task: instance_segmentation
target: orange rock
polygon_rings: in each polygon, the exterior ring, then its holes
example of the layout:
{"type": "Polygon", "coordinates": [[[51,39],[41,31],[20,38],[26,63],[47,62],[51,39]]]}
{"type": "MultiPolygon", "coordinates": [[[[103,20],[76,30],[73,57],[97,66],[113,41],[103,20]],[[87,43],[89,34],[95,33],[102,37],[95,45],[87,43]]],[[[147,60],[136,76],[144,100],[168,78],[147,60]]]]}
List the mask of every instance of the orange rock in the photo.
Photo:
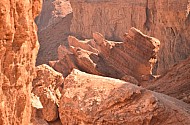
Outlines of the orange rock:
{"type": "Polygon", "coordinates": [[[33,118],[30,124],[28,125],[50,125],[47,123],[48,122],[43,119],[37,118],[33,118]]]}
{"type": "Polygon", "coordinates": [[[122,77],[121,80],[124,80],[126,82],[132,83],[136,85],[139,85],[139,83],[135,78],[131,76],[126,75],[122,77]]]}
{"type": "Polygon", "coordinates": [[[132,27],[134,27],[140,30],[150,36],[156,37],[161,41],[161,45],[158,58],[159,58],[158,67],[157,71],[160,75],[165,73],[176,63],[178,63],[178,61],[186,59],[190,54],[190,37],[189,33],[190,31],[190,27],[189,0],[155,0],[107,0],[97,1],[75,0],[70,0],[73,11],[73,15],[72,24],[70,29],[74,36],[85,38],[91,38],[93,32],[98,32],[102,34],[106,39],[111,40],[118,41],[122,41],[123,35],[128,30],[132,27]]]}
{"type": "MultiPolygon", "coordinates": [[[[39,97],[40,102],[41,102],[43,107],[42,110],[42,118],[47,121],[49,122],[54,121],[58,119],[58,111],[59,101],[61,96],[61,92],[60,91],[62,90],[63,82],[64,78],[63,80],[62,74],[59,73],[55,71],[50,67],[48,65],[42,64],[44,65],[41,65],[36,68],[37,76],[34,80],[33,83],[33,87],[32,92],[39,97]]],[[[40,118],[39,116],[38,118],[40,118]]]]}
{"type": "Polygon", "coordinates": [[[52,122],[48,122],[49,125],[63,125],[60,120],[61,119],[57,119],[57,120],[52,122]]]}
{"type": "Polygon", "coordinates": [[[93,39],[89,40],[81,41],[75,38],[70,36],[68,39],[69,43],[69,49],[63,46],[59,47],[58,54],[59,58],[58,62],[51,63],[54,68],[55,69],[60,72],[66,77],[72,70],[74,68],[93,74],[112,77],[120,79],[127,75],[134,77],[137,81],[141,81],[143,76],[149,76],[154,65],[154,63],[149,61],[156,58],[159,46],[159,41],[154,38],[145,35],[135,28],[130,28],[129,33],[124,36],[125,40],[122,42],[115,42],[106,40],[101,34],[97,33],[93,33],[93,39]]]}
{"type": "Polygon", "coordinates": [[[170,68],[181,60],[186,59],[190,54],[190,41],[189,33],[190,31],[190,15],[189,13],[190,9],[188,0],[182,0],[178,1],[170,0],[167,1],[163,0],[126,0],[91,1],[81,0],[74,0],[66,1],[55,0],[51,1],[45,1],[43,5],[43,12],[36,21],[40,29],[45,29],[41,32],[39,32],[39,39],[41,46],[37,62],[38,65],[44,63],[48,63],[48,61],[53,61],[57,60],[57,49],[60,44],[67,44],[66,36],[70,35],[74,35],[76,37],[81,39],[92,38],[94,32],[98,32],[102,34],[106,39],[116,41],[123,41],[123,34],[127,31],[132,27],[139,29],[143,32],[150,36],[156,37],[161,41],[161,45],[160,50],[158,56],[158,65],[155,69],[155,73],[161,75],[167,72],[170,68]],[[70,12],[73,11],[73,14],[70,12]]]}
{"type": "Polygon", "coordinates": [[[41,0],[1,0],[0,3],[0,125],[25,125],[29,124],[30,120],[31,107],[30,98],[31,86],[33,78],[35,74],[35,65],[38,48],[38,45],[36,33],[36,27],[34,22],[34,18],[36,17],[39,12],[41,8],[41,0]]]}
{"type": "Polygon", "coordinates": [[[148,84],[148,86],[144,86],[147,88],[158,92],[163,93],[181,100],[186,101],[184,102],[190,103],[190,58],[189,58],[184,61],[182,61],[178,64],[173,67],[164,75],[159,78],[155,81],[148,84]]]}
{"type": "Polygon", "coordinates": [[[64,86],[65,86],[63,91],[59,110],[59,114],[62,124],[113,124],[117,125],[125,124],[129,125],[152,124],[157,125],[164,124],[162,125],[173,124],[178,125],[183,124],[190,125],[190,107],[185,103],[165,95],[153,92],[123,81],[115,79],[93,75],[88,74],[75,69],[74,69],[70,75],[65,79],[64,86]]]}

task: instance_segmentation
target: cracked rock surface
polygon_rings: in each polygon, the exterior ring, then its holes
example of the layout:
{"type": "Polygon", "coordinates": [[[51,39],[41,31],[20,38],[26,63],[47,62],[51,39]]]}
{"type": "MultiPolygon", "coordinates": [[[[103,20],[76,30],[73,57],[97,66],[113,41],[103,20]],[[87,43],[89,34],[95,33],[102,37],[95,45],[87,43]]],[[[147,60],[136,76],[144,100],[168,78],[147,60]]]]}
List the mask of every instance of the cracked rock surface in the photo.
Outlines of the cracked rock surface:
{"type": "Polygon", "coordinates": [[[93,39],[83,41],[76,38],[72,36],[68,37],[69,47],[67,48],[63,46],[59,46],[58,52],[59,60],[55,62],[50,62],[50,64],[53,68],[62,73],[65,77],[71,72],[74,67],[82,71],[93,74],[98,75],[121,79],[138,84],[138,81],[142,81],[146,75],[148,81],[150,79],[151,73],[156,61],[151,62],[150,63],[150,59],[155,60],[157,59],[157,55],[159,48],[160,42],[156,39],[148,36],[144,34],[140,31],[135,28],[131,28],[128,33],[124,34],[124,40],[121,42],[116,42],[107,40],[99,33],[93,33],[93,39]]]}
{"type": "Polygon", "coordinates": [[[109,124],[113,125],[117,124],[119,125],[123,124],[132,125],[144,125],[142,124],[151,125],[151,124],[158,125],[165,125],[172,124],[179,125],[183,124],[187,125],[190,124],[190,106],[185,103],[165,95],[153,92],[134,85],[126,82],[115,79],[88,74],[75,69],[74,69],[70,75],[65,79],[65,87],[63,91],[60,105],[59,114],[61,121],[63,125],[68,124],[83,124],[87,125],[94,124],[109,124]]]}

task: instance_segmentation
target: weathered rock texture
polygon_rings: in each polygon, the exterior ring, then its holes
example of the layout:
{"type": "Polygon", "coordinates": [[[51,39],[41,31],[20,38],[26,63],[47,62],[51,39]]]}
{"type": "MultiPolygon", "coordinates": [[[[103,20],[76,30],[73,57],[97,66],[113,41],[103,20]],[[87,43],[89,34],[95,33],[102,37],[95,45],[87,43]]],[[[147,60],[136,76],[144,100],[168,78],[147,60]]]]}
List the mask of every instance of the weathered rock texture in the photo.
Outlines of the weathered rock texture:
{"type": "Polygon", "coordinates": [[[32,93],[31,96],[32,111],[31,116],[30,124],[28,125],[48,125],[47,121],[46,121],[43,119],[42,110],[41,110],[43,107],[38,96],[37,96],[32,93]]]}
{"type": "Polygon", "coordinates": [[[186,125],[190,124],[190,106],[183,102],[167,96],[160,94],[141,88],[129,83],[115,79],[93,75],[88,74],[75,69],[65,80],[64,85],[64,89],[62,95],[59,111],[59,113],[62,124],[83,124],[87,125],[94,124],[99,124],[119,125],[123,124],[132,125],[144,125],[142,124],[151,125],[166,125],[171,124],[180,125],[184,124],[186,125]]]}
{"type": "Polygon", "coordinates": [[[57,52],[58,46],[59,46],[66,43],[68,35],[70,32],[70,28],[72,16],[72,9],[69,1],[63,0],[44,0],[43,2],[43,6],[41,14],[36,18],[36,22],[38,26],[38,37],[40,45],[40,47],[37,60],[37,65],[44,64],[44,63],[48,64],[48,61],[57,60],[57,52]]]}
{"type": "MultiPolygon", "coordinates": [[[[39,97],[40,102],[41,102],[43,107],[42,110],[42,114],[41,119],[43,119],[49,122],[52,122],[57,120],[58,118],[58,111],[59,101],[61,96],[61,92],[63,85],[63,80],[62,74],[55,71],[50,67],[47,65],[44,64],[37,67],[36,68],[37,76],[34,80],[33,82],[33,86],[32,93],[39,97]]],[[[36,118],[37,117],[40,118],[40,116],[38,117],[36,114],[36,118]]],[[[35,113],[34,116],[35,117],[35,113]]]]}
{"type": "Polygon", "coordinates": [[[73,16],[71,28],[71,32],[75,33],[76,36],[84,38],[91,38],[93,32],[99,32],[105,36],[105,38],[113,40],[121,40],[123,35],[129,28],[134,27],[138,29],[151,36],[158,38],[161,42],[161,46],[159,54],[158,71],[159,74],[164,74],[173,64],[177,63],[181,60],[186,59],[190,53],[190,37],[189,33],[190,31],[190,27],[189,0],[127,0],[97,0],[93,1],[87,0],[70,0],[73,11],[73,16]]]}
{"type": "Polygon", "coordinates": [[[31,125],[49,125],[45,120],[38,118],[34,118],[36,119],[32,119],[32,123],[28,124],[31,125]]]}
{"type": "Polygon", "coordinates": [[[39,16],[35,18],[38,27],[38,31],[40,31],[44,30],[50,26],[60,22],[66,16],[70,13],[72,13],[72,9],[69,1],[67,0],[43,0],[42,10],[39,16]]]}
{"type": "Polygon", "coordinates": [[[93,39],[84,41],[80,41],[74,37],[68,37],[69,45],[69,49],[64,48],[63,46],[59,48],[58,52],[59,58],[59,62],[50,63],[56,70],[60,72],[65,76],[66,76],[71,72],[73,68],[77,68],[83,71],[93,74],[112,77],[127,80],[127,75],[130,82],[133,81],[136,83],[142,80],[144,76],[148,77],[151,75],[151,71],[154,64],[155,63],[150,61],[152,57],[152,60],[156,59],[156,55],[158,51],[159,47],[159,41],[156,39],[145,35],[135,28],[131,28],[128,34],[125,34],[124,38],[124,42],[117,42],[109,41],[105,40],[101,34],[97,33],[93,33],[93,39]]]}
{"type": "Polygon", "coordinates": [[[71,1],[71,5],[73,9],[73,17],[72,21],[71,30],[74,33],[78,36],[84,38],[91,38],[93,33],[95,32],[99,32],[103,35],[108,39],[117,40],[121,40],[123,36],[124,33],[132,27],[136,27],[142,30],[144,29],[144,24],[143,24],[146,20],[146,4],[147,0],[136,0],[138,1],[130,0],[99,0],[93,1],[87,0],[89,1],[83,0],[69,0],[71,1]]]}
{"type": "Polygon", "coordinates": [[[30,121],[30,116],[31,110],[30,101],[31,83],[33,79],[35,62],[38,49],[38,45],[36,33],[36,27],[34,21],[35,16],[38,14],[41,7],[41,0],[1,0],[0,3],[0,125],[27,125],[30,121]]]}
{"type": "Polygon", "coordinates": [[[180,99],[188,103],[190,103],[190,58],[189,58],[186,60],[181,62],[170,69],[165,75],[161,77],[157,80],[155,82],[149,83],[148,87],[145,88],[147,88],[158,92],[163,93],[176,98],[179,99],[180,99]]]}

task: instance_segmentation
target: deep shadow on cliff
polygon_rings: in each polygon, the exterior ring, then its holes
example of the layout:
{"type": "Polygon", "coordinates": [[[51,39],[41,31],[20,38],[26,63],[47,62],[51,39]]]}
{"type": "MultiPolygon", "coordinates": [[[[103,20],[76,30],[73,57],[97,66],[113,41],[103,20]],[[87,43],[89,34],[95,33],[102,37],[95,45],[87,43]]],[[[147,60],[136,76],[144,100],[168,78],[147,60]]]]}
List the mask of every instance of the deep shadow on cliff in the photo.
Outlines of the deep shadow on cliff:
{"type": "Polygon", "coordinates": [[[38,53],[36,65],[44,64],[48,64],[49,61],[58,59],[57,52],[58,47],[63,44],[63,45],[67,45],[67,38],[70,33],[71,35],[70,31],[71,21],[73,17],[72,9],[69,1],[61,0],[46,0],[48,1],[43,1],[43,5],[41,13],[35,20],[36,23],[38,27],[38,39],[40,44],[40,48],[38,53]]]}
{"type": "Polygon", "coordinates": [[[70,32],[70,28],[71,22],[70,22],[72,18],[72,13],[70,13],[63,18],[59,19],[59,21],[46,27],[46,28],[40,31],[38,31],[38,39],[40,43],[40,47],[37,58],[37,62],[36,65],[44,64],[48,64],[50,60],[56,60],[58,59],[57,50],[60,45],[64,45],[67,46],[67,37],[69,36],[70,32]]]}

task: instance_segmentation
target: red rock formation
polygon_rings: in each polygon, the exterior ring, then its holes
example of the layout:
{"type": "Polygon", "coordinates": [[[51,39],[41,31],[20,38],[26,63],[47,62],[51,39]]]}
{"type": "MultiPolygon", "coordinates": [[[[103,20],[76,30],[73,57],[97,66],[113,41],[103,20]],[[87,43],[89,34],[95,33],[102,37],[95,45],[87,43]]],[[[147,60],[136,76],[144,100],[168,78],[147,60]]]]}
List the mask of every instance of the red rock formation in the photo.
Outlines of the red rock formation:
{"type": "Polygon", "coordinates": [[[190,23],[189,4],[188,0],[154,0],[105,0],[97,1],[75,0],[70,0],[73,10],[73,16],[71,28],[71,32],[75,33],[75,36],[86,38],[91,38],[93,32],[99,32],[105,36],[105,38],[113,40],[121,40],[123,35],[129,28],[134,27],[138,29],[151,36],[158,38],[161,42],[161,47],[159,52],[158,73],[163,74],[173,65],[181,60],[186,59],[190,53],[190,34],[189,36],[190,28],[190,23]]]}
{"type": "MultiPolygon", "coordinates": [[[[61,92],[60,91],[62,90],[63,80],[62,74],[59,73],[55,71],[50,67],[47,65],[44,64],[37,67],[36,68],[37,76],[34,80],[33,82],[33,86],[32,93],[39,97],[40,102],[41,102],[43,107],[41,111],[42,111],[42,116],[37,115],[39,114],[34,114],[33,117],[35,117],[43,119],[49,122],[53,122],[57,120],[58,118],[58,111],[59,101],[61,96],[61,92]]],[[[35,108],[34,110],[36,110],[35,108]]]]}
{"type": "Polygon", "coordinates": [[[187,125],[190,124],[190,108],[187,104],[173,98],[147,90],[129,83],[115,79],[93,75],[88,74],[75,69],[74,69],[70,75],[65,79],[64,85],[64,89],[62,95],[59,111],[59,113],[62,124],[110,124],[119,125],[123,124],[132,125],[139,125],[143,124],[150,125],[152,124],[157,125],[163,125],[172,124],[179,125],[183,124],[187,125]]]}
{"type": "Polygon", "coordinates": [[[70,28],[72,16],[72,9],[70,5],[69,1],[63,0],[44,0],[43,2],[43,6],[41,14],[36,18],[36,22],[38,26],[38,37],[40,45],[40,47],[37,60],[37,65],[44,64],[44,63],[48,64],[48,62],[53,60],[57,60],[57,50],[59,45],[67,43],[63,41],[67,41],[68,33],[70,32],[70,28]]]}
{"type": "Polygon", "coordinates": [[[149,85],[145,87],[147,88],[161,93],[163,93],[176,98],[179,99],[180,99],[188,103],[190,103],[190,58],[189,58],[186,60],[181,62],[170,69],[169,72],[168,72],[157,80],[148,84],[149,85]]]}
{"type": "Polygon", "coordinates": [[[35,16],[39,13],[41,6],[40,0],[1,0],[0,3],[0,125],[26,125],[29,123],[31,110],[30,103],[30,99],[31,83],[33,79],[35,63],[37,53],[38,49],[38,45],[36,33],[36,27],[34,21],[35,16]]]}
{"type": "Polygon", "coordinates": [[[150,58],[156,58],[156,54],[158,50],[159,45],[159,41],[154,38],[147,36],[143,34],[138,30],[132,27],[128,34],[125,33],[124,42],[117,42],[109,41],[105,40],[102,35],[98,33],[93,33],[93,40],[80,41],[73,37],[68,38],[70,48],[68,50],[64,47],[59,47],[58,53],[60,61],[55,63],[50,63],[56,70],[60,72],[65,76],[66,76],[71,72],[73,68],[77,68],[83,71],[94,74],[98,75],[107,76],[115,78],[124,79],[123,77],[127,75],[131,76],[135,78],[139,81],[143,80],[141,76],[150,76],[151,72],[151,65],[150,58]]]}
{"type": "Polygon", "coordinates": [[[158,38],[161,42],[161,46],[158,58],[159,58],[158,67],[155,71],[159,74],[163,74],[175,64],[182,60],[186,59],[190,54],[190,39],[189,35],[190,29],[189,21],[190,23],[189,14],[189,4],[188,0],[182,0],[178,1],[170,0],[167,1],[163,0],[136,0],[138,1],[130,0],[105,0],[97,1],[75,0],[70,0],[73,10],[73,20],[71,14],[70,16],[71,9],[70,5],[68,1],[53,0],[51,1],[44,1],[43,8],[44,8],[42,13],[37,20],[39,28],[44,30],[41,32],[39,32],[39,39],[41,46],[37,62],[38,65],[44,63],[48,63],[48,61],[57,60],[57,49],[60,44],[67,44],[66,37],[68,33],[73,35],[79,38],[91,38],[94,32],[100,32],[107,39],[117,41],[121,41],[124,33],[132,27],[139,29],[150,36],[158,38]],[[72,19],[72,25],[70,24],[72,19]],[[49,46],[50,43],[53,46],[49,46]]]}

